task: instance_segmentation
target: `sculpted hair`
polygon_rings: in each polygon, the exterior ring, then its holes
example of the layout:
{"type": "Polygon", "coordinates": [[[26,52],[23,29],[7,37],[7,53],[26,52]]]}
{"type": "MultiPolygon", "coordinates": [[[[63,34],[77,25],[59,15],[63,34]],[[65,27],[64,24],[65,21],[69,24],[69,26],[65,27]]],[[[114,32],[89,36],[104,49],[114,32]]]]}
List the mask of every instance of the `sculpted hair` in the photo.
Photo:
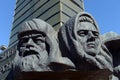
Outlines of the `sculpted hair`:
{"type": "Polygon", "coordinates": [[[93,24],[96,28],[98,28],[94,20],[93,21],[93,17],[92,19],[89,15],[84,14],[84,15],[79,16],[79,22],[89,22],[93,24]]]}

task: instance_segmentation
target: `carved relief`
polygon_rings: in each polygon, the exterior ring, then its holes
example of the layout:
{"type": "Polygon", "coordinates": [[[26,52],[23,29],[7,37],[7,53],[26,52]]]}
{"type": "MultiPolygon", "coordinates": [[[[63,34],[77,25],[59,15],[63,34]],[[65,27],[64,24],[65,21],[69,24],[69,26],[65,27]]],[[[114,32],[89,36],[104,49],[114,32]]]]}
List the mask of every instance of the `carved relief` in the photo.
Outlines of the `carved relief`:
{"type": "Polygon", "coordinates": [[[104,44],[102,44],[100,37],[98,26],[94,19],[90,14],[83,12],[78,14],[74,17],[72,18],[63,25],[58,34],[59,40],[60,48],[64,57],[67,57],[75,64],[76,70],[83,71],[93,70],[100,69],[109,69],[110,71],[114,70],[112,68],[112,59],[111,55],[107,49],[106,48],[104,44]]]}
{"type": "Polygon", "coordinates": [[[47,23],[39,19],[33,19],[29,21],[26,21],[21,28],[18,35],[19,42],[18,43],[18,53],[16,55],[15,60],[14,58],[15,64],[15,71],[19,70],[22,71],[57,71],[64,70],[64,67],[68,67],[74,64],[68,59],[62,57],[60,52],[59,49],[56,37],[56,33],[52,27],[47,23]],[[60,67],[57,67],[58,66],[60,67]]]}
{"type": "Polygon", "coordinates": [[[53,72],[60,71],[62,72],[67,71],[92,71],[101,70],[100,74],[103,71],[100,69],[105,69],[109,71],[109,75],[112,71],[113,73],[112,57],[105,45],[102,42],[100,38],[100,34],[97,23],[96,22],[94,18],[89,13],[83,12],[78,14],[77,15],[66,22],[61,28],[58,33],[58,35],[55,33],[57,33],[52,27],[52,26],[40,19],[33,19],[29,21],[24,22],[19,31],[18,35],[19,43],[18,41],[17,52],[14,61],[14,70],[15,74],[19,73],[20,70],[20,72],[37,71],[43,72],[48,71],[55,71],[53,72]]]}
{"type": "Polygon", "coordinates": [[[105,43],[105,44],[112,55],[113,57],[113,68],[114,72],[113,70],[115,76],[119,78],[120,80],[120,45],[119,47],[120,43],[120,36],[116,36],[118,37],[111,38],[106,40],[105,43]]]}
{"type": "Polygon", "coordinates": [[[16,56],[15,61],[17,60],[16,64],[14,65],[17,67],[22,71],[50,71],[50,68],[48,66],[49,62],[49,58],[48,56],[52,54],[57,53],[57,49],[55,49],[56,47],[56,41],[54,37],[55,32],[51,26],[45,22],[39,19],[32,19],[34,20],[27,21],[24,23],[19,32],[18,37],[19,41],[18,46],[18,54],[16,56]]]}

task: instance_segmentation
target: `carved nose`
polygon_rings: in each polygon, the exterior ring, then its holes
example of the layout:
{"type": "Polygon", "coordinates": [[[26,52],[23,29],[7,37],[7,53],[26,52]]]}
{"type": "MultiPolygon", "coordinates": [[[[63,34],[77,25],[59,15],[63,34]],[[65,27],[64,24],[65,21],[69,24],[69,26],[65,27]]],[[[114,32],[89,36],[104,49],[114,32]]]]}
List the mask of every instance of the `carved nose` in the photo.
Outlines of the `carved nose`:
{"type": "Polygon", "coordinates": [[[26,47],[27,48],[33,47],[33,45],[29,44],[27,44],[26,47]]]}
{"type": "Polygon", "coordinates": [[[95,39],[95,38],[94,34],[90,31],[89,32],[89,36],[88,37],[89,41],[94,41],[95,39]]]}
{"type": "Polygon", "coordinates": [[[90,37],[94,37],[93,33],[90,31],[89,30],[89,35],[90,37]]]}
{"type": "Polygon", "coordinates": [[[29,39],[26,45],[26,49],[27,48],[33,47],[33,43],[34,44],[32,39],[29,39]]]}
{"type": "Polygon", "coordinates": [[[33,40],[30,38],[27,43],[28,44],[32,44],[33,40]]]}

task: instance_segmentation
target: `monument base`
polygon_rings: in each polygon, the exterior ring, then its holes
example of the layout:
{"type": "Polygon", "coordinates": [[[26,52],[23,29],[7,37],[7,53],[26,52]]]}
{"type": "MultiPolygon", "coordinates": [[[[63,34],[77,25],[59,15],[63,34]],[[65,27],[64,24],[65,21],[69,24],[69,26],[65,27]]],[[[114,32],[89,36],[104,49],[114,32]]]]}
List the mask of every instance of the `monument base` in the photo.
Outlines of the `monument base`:
{"type": "Polygon", "coordinates": [[[59,72],[23,72],[18,76],[17,76],[15,80],[109,80],[109,78],[112,73],[110,71],[106,70],[98,70],[96,71],[91,71],[83,72],[77,71],[73,71],[59,72]]]}

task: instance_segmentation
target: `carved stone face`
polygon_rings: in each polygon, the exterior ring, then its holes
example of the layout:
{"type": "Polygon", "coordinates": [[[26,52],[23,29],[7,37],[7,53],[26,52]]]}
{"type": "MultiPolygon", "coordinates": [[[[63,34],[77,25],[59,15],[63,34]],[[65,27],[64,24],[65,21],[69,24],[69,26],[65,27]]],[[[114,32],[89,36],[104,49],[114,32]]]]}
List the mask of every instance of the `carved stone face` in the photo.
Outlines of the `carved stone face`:
{"type": "Polygon", "coordinates": [[[41,67],[40,64],[44,65],[42,64],[45,63],[48,57],[48,53],[46,49],[45,39],[45,35],[38,33],[28,33],[28,35],[26,31],[26,34],[20,37],[19,44],[19,54],[21,57],[21,66],[20,64],[21,68],[23,68],[26,72],[27,70],[29,71],[33,69],[33,70],[37,70],[41,71],[43,69],[39,68],[41,67]]]}
{"type": "Polygon", "coordinates": [[[92,23],[88,22],[80,22],[78,25],[77,33],[78,35],[78,39],[81,44],[82,45],[85,52],[90,55],[95,56],[97,53],[98,55],[100,42],[99,34],[98,30],[96,28],[92,23]]]}
{"type": "Polygon", "coordinates": [[[26,71],[51,71],[50,67],[48,66],[51,62],[56,60],[57,61],[58,61],[56,57],[59,53],[57,52],[59,51],[58,44],[56,38],[56,33],[52,26],[44,21],[40,19],[31,19],[33,20],[26,21],[22,24],[19,30],[18,35],[18,39],[19,41],[17,46],[17,50],[18,50],[16,55],[15,58],[15,68],[19,69],[17,70],[26,71]]]}
{"type": "Polygon", "coordinates": [[[37,33],[39,34],[29,34],[25,35],[20,38],[20,52],[21,54],[20,55],[24,57],[29,55],[38,54],[42,51],[46,50],[45,40],[45,36],[42,36],[44,35],[37,33]]]}

